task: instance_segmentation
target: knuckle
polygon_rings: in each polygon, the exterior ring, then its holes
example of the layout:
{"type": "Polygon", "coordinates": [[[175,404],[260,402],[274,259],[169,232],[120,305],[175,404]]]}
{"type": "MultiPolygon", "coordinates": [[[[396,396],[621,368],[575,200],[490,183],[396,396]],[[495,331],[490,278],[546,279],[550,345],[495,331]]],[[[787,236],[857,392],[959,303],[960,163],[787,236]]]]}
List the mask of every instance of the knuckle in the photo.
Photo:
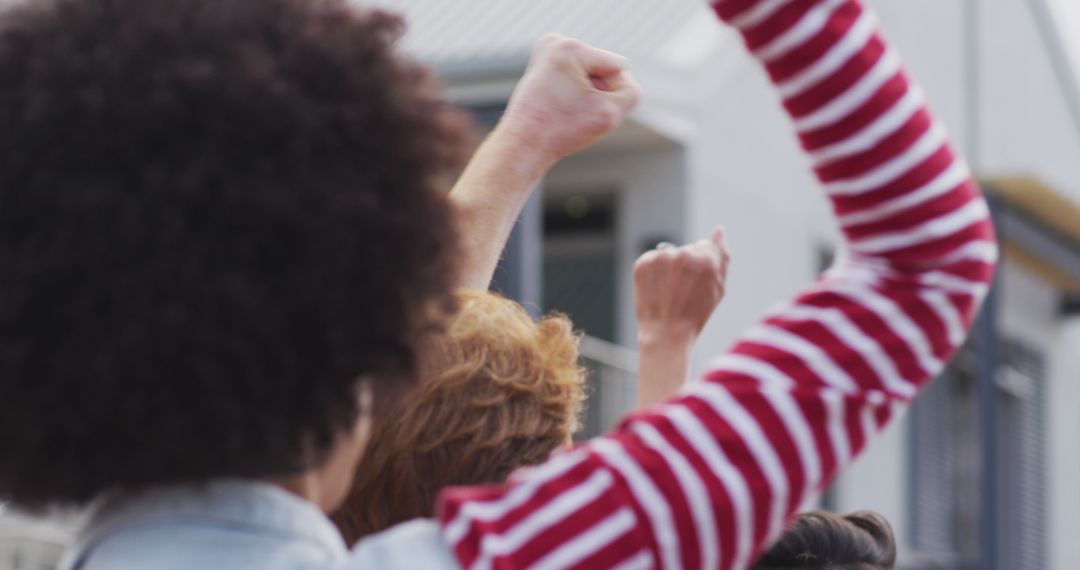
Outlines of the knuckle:
{"type": "Polygon", "coordinates": [[[572,51],[577,51],[587,47],[583,42],[575,38],[563,35],[560,35],[558,44],[561,49],[572,51]]]}
{"type": "Polygon", "coordinates": [[[678,271],[684,273],[693,270],[694,261],[692,256],[684,252],[678,252],[680,253],[675,253],[672,262],[673,267],[678,271]]]}
{"type": "Polygon", "coordinates": [[[557,49],[550,52],[548,56],[548,59],[553,66],[557,69],[564,71],[573,69],[575,62],[575,57],[571,52],[561,49],[557,49]]]}
{"type": "Polygon", "coordinates": [[[709,259],[699,256],[695,256],[689,264],[689,269],[696,273],[711,273],[712,265],[709,259]]]}
{"type": "Polygon", "coordinates": [[[702,254],[695,256],[692,266],[693,270],[699,273],[706,274],[715,274],[719,269],[720,263],[714,256],[702,254]]]}
{"type": "Polygon", "coordinates": [[[544,33],[537,42],[538,46],[545,47],[552,47],[556,45],[566,37],[557,33],[544,33]]]}
{"type": "Polygon", "coordinates": [[[544,61],[557,68],[564,68],[572,64],[576,56],[575,40],[559,34],[546,34],[539,41],[537,47],[537,51],[544,61]]]}
{"type": "Polygon", "coordinates": [[[610,105],[604,105],[599,111],[593,115],[594,126],[597,131],[607,131],[612,129],[620,123],[622,116],[619,110],[610,105]]]}
{"type": "Polygon", "coordinates": [[[657,257],[657,252],[650,251],[640,256],[636,261],[633,268],[635,274],[637,274],[645,271],[653,265],[654,265],[657,257]]]}
{"type": "Polygon", "coordinates": [[[583,45],[580,41],[561,34],[550,34],[544,38],[547,38],[547,46],[552,50],[557,53],[569,54],[576,53],[583,45]]]}

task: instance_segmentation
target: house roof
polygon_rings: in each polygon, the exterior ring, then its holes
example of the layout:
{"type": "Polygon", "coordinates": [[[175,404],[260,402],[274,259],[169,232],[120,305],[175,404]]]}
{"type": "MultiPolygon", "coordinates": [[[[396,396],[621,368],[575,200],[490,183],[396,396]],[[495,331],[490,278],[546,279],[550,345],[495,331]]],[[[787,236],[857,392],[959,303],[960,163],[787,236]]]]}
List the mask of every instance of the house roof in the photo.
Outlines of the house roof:
{"type": "Polygon", "coordinates": [[[581,39],[593,45],[621,53],[639,61],[663,56],[671,50],[670,43],[691,27],[709,19],[697,17],[709,8],[699,0],[665,0],[661,3],[643,0],[359,0],[365,3],[403,14],[410,26],[403,45],[405,50],[450,76],[512,71],[521,68],[527,60],[533,44],[544,33],[557,32],[581,39]]]}

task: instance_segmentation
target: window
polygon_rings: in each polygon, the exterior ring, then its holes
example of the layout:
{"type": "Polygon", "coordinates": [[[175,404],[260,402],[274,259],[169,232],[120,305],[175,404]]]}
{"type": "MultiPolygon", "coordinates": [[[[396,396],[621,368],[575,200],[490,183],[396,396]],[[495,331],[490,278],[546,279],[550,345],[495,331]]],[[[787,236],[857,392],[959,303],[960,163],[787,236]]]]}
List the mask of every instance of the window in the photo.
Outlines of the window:
{"type": "MultiPolygon", "coordinates": [[[[559,311],[569,315],[576,328],[589,337],[612,343],[616,342],[616,275],[617,271],[616,196],[614,192],[556,191],[545,195],[544,215],[542,308],[544,312],[559,311]]],[[[633,375],[623,368],[589,353],[590,345],[603,343],[585,341],[582,345],[582,364],[589,368],[588,383],[589,396],[579,437],[592,437],[607,431],[632,405],[633,375]]],[[[624,352],[614,345],[609,351],[624,352]]]]}
{"type": "MultiPolygon", "coordinates": [[[[944,374],[924,391],[911,410],[910,423],[911,469],[909,479],[911,503],[910,528],[911,544],[918,567],[973,568],[978,558],[979,490],[986,467],[979,458],[978,405],[975,375],[976,353],[969,348],[962,351],[944,374]]],[[[1006,341],[999,348],[996,442],[997,451],[995,500],[998,513],[997,567],[1013,570],[1037,569],[1044,567],[1045,491],[1043,480],[1045,452],[1043,361],[1041,355],[1019,343],[1006,341]]]]}
{"type": "Polygon", "coordinates": [[[560,311],[569,315],[577,328],[583,330],[585,334],[611,342],[616,341],[616,201],[613,193],[562,193],[546,198],[544,207],[543,280],[543,311],[560,311]]]}
{"type": "Polygon", "coordinates": [[[1000,388],[999,415],[997,430],[999,487],[997,493],[999,506],[998,553],[999,567],[1020,570],[1045,568],[1045,444],[1046,440],[1044,390],[1044,366],[1042,357],[1035,351],[1016,343],[1005,343],[1002,352],[1003,365],[999,373],[998,383],[1000,388]]]}
{"type": "Polygon", "coordinates": [[[972,568],[977,557],[978,448],[977,399],[975,379],[975,353],[966,348],[956,358],[943,375],[931,383],[918,398],[909,414],[911,459],[909,481],[911,545],[917,558],[913,562],[933,568],[972,568]]]}

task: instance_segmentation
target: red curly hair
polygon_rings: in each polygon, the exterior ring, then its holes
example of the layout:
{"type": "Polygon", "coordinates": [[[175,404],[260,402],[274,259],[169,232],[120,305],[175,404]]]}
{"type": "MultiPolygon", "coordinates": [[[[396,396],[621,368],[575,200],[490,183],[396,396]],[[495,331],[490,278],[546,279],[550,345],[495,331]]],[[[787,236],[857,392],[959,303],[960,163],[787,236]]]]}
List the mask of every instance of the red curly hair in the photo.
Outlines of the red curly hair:
{"type": "Polygon", "coordinates": [[[350,544],[367,535],[411,519],[432,516],[436,496],[444,487],[501,482],[516,468],[540,463],[557,449],[568,445],[578,425],[585,394],[585,371],[578,363],[578,339],[567,316],[554,314],[535,322],[518,303],[485,291],[458,293],[459,308],[445,334],[430,340],[423,350],[422,364],[425,380],[410,395],[378,417],[347,502],[332,518],[350,544]]]}

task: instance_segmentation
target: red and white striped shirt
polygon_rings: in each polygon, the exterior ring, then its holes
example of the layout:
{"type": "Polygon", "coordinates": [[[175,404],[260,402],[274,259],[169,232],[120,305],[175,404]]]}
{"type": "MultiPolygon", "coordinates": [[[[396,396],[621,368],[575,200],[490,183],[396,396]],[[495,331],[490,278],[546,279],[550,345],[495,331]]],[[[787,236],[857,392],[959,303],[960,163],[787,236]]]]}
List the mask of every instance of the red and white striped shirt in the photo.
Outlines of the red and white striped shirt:
{"type": "Polygon", "coordinates": [[[896,51],[881,37],[874,15],[857,0],[721,0],[714,5],[717,15],[740,31],[752,53],[764,64],[832,203],[846,239],[840,261],[823,278],[746,333],[732,350],[717,359],[703,378],[670,402],[626,419],[617,430],[535,468],[520,471],[504,486],[451,489],[441,497],[442,535],[464,568],[747,568],[800,505],[821,490],[945,365],[964,337],[991,280],[997,253],[988,210],[963,161],[954,155],[941,124],[929,113],[921,91],[908,80],[896,51]]]}

